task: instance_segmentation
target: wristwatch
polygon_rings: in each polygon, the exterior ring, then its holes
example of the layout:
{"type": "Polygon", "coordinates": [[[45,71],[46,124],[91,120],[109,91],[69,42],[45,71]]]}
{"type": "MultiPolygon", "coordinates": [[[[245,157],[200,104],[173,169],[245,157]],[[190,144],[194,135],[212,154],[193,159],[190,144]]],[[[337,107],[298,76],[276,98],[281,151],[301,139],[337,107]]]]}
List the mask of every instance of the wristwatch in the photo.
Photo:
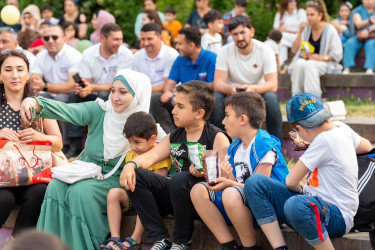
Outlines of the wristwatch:
{"type": "Polygon", "coordinates": [[[43,92],[44,90],[45,92],[49,90],[48,89],[47,82],[45,82],[45,84],[43,88],[43,92]]]}
{"type": "Polygon", "coordinates": [[[326,63],[329,59],[329,58],[326,54],[323,58],[325,62],[326,60],[326,63]]]}

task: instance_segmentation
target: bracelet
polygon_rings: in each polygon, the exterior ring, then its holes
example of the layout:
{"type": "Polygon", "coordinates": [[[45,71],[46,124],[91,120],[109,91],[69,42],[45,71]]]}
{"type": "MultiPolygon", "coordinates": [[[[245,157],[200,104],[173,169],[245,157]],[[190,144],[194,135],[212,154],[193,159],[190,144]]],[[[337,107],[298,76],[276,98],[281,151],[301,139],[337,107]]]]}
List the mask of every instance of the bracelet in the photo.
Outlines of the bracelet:
{"type": "Polygon", "coordinates": [[[133,163],[135,166],[134,171],[136,171],[138,167],[136,162],[134,161],[128,161],[128,163],[127,161],[125,165],[127,165],[129,163],[133,163]]]}

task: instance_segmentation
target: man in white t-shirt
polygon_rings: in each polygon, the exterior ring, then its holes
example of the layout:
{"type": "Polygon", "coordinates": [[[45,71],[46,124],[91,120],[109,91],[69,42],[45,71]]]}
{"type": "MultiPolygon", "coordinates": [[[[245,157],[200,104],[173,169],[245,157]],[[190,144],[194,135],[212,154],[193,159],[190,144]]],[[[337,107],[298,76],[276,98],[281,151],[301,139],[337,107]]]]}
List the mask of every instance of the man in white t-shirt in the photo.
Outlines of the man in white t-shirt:
{"type": "Polygon", "coordinates": [[[215,95],[216,99],[214,109],[209,119],[214,125],[222,128],[222,121],[224,118],[224,102],[226,97],[242,91],[249,91],[258,93],[262,95],[266,102],[266,123],[268,132],[272,135],[277,136],[282,143],[282,117],[278,98],[276,93],[278,85],[277,71],[275,55],[271,48],[258,40],[252,39],[255,31],[248,17],[240,16],[235,16],[229,23],[229,29],[234,40],[234,42],[223,47],[220,51],[217,58],[214,81],[215,95]]]}
{"type": "MultiPolygon", "coordinates": [[[[82,87],[76,84],[76,94],[83,98],[95,99],[98,97],[104,100],[108,99],[113,78],[118,71],[127,68],[132,69],[133,55],[131,51],[123,45],[123,33],[121,28],[119,25],[112,23],[107,23],[101,28],[100,43],[93,46],[87,49],[83,52],[83,58],[79,74],[83,81],[86,87],[82,87]]],[[[79,98],[71,101],[74,102],[80,102],[79,98]]]]}
{"type": "Polygon", "coordinates": [[[17,39],[18,35],[15,30],[11,27],[0,27],[0,53],[4,50],[11,49],[16,49],[22,51],[26,56],[29,61],[30,67],[31,67],[35,59],[35,56],[30,52],[20,47],[17,39]]]}
{"type": "Polygon", "coordinates": [[[369,152],[373,147],[367,139],[361,137],[346,125],[340,122],[332,122],[328,119],[333,115],[324,109],[322,102],[314,95],[307,93],[303,93],[293,97],[286,106],[288,120],[303,140],[311,143],[304,154],[299,159],[286,178],[286,185],[281,185],[270,179],[257,175],[251,176],[245,184],[245,193],[247,198],[252,201],[249,205],[258,223],[264,232],[273,248],[283,250],[287,248],[278,223],[286,223],[304,237],[306,241],[316,249],[334,249],[329,237],[340,237],[348,232],[353,227],[353,219],[358,207],[359,201],[357,188],[358,182],[358,167],[356,154],[369,152]],[[307,180],[304,188],[299,184],[307,174],[307,180]]]}
{"type": "MultiPolygon", "coordinates": [[[[82,61],[82,56],[80,52],[66,44],[66,38],[60,25],[51,25],[46,28],[43,38],[45,49],[39,53],[37,55],[33,65],[30,70],[30,81],[33,87],[37,91],[43,91],[39,93],[42,96],[67,103],[69,100],[69,95],[74,91],[75,85],[72,76],[78,72],[82,61]]],[[[63,142],[65,149],[69,149],[71,143],[68,137],[69,131],[68,123],[60,122],[63,136],[63,142]]]]}
{"type": "Polygon", "coordinates": [[[163,92],[165,84],[168,79],[169,74],[176,58],[178,57],[179,53],[174,49],[165,45],[162,41],[161,36],[161,28],[159,24],[154,23],[150,23],[143,26],[140,34],[140,38],[142,49],[137,52],[134,56],[133,66],[133,70],[143,73],[149,77],[151,81],[152,87],[152,93],[159,92],[163,92]]]}

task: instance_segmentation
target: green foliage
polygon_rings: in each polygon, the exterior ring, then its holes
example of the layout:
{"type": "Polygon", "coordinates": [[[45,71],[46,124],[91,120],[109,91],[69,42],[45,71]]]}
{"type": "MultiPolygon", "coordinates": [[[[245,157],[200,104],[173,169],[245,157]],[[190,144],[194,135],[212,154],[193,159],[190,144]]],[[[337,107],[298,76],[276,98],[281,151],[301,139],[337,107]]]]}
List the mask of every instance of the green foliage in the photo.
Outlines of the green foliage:
{"type": "MultiPolygon", "coordinates": [[[[137,14],[143,11],[143,7],[142,0],[79,0],[79,10],[86,15],[89,25],[89,33],[93,31],[90,22],[92,15],[102,9],[107,10],[115,16],[117,22],[123,29],[125,41],[132,45],[136,39],[134,33],[134,25],[137,14]]],[[[255,38],[264,41],[272,27],[274,16],[277,11],[279,0],[249,0],[247,12],[253,21],[253,24],[256,30],[255,38]]],[[[158,10],[162,12],[168,7],[171,6],[175,8],[177,12],[177,19],[184,24],[190,12],[195,8],[194,4],[194,0],[158,0],[158,10]]],[[[40,7],[46,4],[51,5],[55,13],[55,17],[59,17],[64,13],[63,0],[38,0],[28,1],[20,1],[21,10],[31,3],[33,3],[40,7]]],[[[235,0],[211,0],[211,6],[225,14],[233,8],[235,0]]],[[[328,12],[331,16],[336,17],[340,3],[340,1],[326,1],[328,12]]],[[[361,4],[361,0],[348,0],[355,6],[361,4]]],[[[301,0],[301,4],[303,8],[308,0],[301,0]]],[[[6,5],[6,0],[0,0],[1,6],[6,5]]]]}

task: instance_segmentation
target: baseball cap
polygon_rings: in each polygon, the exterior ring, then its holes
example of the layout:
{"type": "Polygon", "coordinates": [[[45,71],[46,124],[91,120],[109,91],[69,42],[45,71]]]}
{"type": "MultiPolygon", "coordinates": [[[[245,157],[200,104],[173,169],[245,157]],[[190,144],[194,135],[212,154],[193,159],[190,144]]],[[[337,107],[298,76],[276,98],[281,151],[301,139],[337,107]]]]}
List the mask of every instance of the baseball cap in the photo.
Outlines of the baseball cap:
{"type": "Polygon", "coordinates": [[[307,93],[303,93],[295,96],[289,100],[286,107],[287,115],[288,122],[294,122],[298,124],[307,129],[311,129],[316,127],[329,118],[333,116],[331,113],[324,109],[323,103],[315,96],[312,94],[307,93]]]}

